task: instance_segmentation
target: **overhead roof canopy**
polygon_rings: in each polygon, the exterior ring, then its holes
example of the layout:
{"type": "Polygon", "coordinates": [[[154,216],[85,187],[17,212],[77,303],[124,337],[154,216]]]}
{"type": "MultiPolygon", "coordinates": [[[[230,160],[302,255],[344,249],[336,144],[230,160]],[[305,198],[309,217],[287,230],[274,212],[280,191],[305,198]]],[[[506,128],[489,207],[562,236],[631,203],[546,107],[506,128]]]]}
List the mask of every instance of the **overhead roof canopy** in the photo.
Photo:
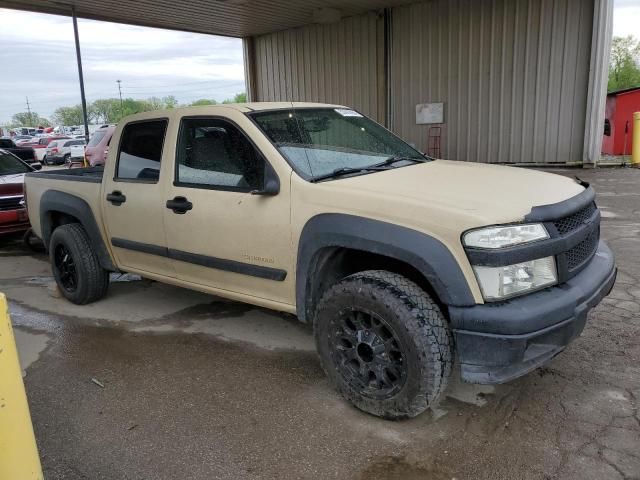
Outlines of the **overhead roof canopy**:
{"type": "Polygon", "coordinates": [[[227,0],[137,0],[124,2],[120,0],[77,0],[68,2],[48,0],[0,0],[0,7],[62,15],[71,15],[71,4],[75,5],[77,17],[113,22],[226,36],[239,37],[251,36],[288,29],[316,22],[328,12],[329,19],[337,14],[346,17],[373,10],[415,2],[416,0],[227,0]]]}

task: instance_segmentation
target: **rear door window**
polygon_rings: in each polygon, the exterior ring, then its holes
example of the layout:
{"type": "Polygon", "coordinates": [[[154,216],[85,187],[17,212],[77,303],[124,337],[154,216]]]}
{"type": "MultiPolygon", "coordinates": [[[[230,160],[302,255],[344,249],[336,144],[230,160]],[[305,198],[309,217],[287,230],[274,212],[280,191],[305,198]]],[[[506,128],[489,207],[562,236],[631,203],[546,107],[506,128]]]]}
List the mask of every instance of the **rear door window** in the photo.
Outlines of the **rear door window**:
{"type": "Polygon", "coordinates": [[[88,144],[89,147],[97,146],[104,137],[106,132],[104,131],[99,130],[94,133],[90,140],[88,144]]]}
{"type": "Polygon", "coordinates": [[[152,120],[132,123],[126,125],[123,130],[119,147],[116,170],[116,180],[134,181],[150,183],[158,182],[160,171],[160,165],[167,124],[167,120],[152,120]]]}

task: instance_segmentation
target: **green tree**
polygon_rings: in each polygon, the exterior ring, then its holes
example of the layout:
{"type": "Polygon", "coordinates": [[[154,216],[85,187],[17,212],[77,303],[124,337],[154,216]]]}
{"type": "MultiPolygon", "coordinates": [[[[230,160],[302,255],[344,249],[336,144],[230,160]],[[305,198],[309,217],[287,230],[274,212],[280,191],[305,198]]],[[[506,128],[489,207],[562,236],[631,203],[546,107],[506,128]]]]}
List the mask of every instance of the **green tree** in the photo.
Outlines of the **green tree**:
{"type": "Polygon", "coordinates": [[[108,99],[99,99],[92,102],[90,109],[93,113],[93,119],[99,123],[114,123],[118,110],[120,107],[120,103],[119,99],[113,98],[108,99]]]}
{"type": "Polygon", "coordinates": [[[59,125],[81,125],[84,123],[82,107],[81,105],[77,105],[69,107],[60,107],[55,110],[52,118],[54,122],[59,125]]]}
{"type": "Polygon", "coordinates": [[[157,97],[153,96],[155,97],[150,97],[147,101],[152,110],[160,110],[165,108],[165,103],[162,98],[157,97]]]}
{"type": "Polygon", "coordinates": [[[172,109],[178,106],[178,101],[175,96],[171,95],[162,98],[162,101],[164,105],[164,108],[168,109],[172,109]]]}
{"type": "Polygon", "coordinates": [[[630,35],[625,37],[613,37],[610,64],[608,86],[608,91],[618,90],[638,86],[640,86],[640,41],[630,35]]]}
{"type": "Polygon", "coordinates": [[[11,121],[12,125],[17,126],[38,126],[38,121],[41,117],[35,112],[20,112],[13,115],[11,121]]]}
{"type": "Polygon", "coordinates": [[[213,99],[200,99],[191,103],[190,106],[198,106],[211,105],[215,105],[219,102],[213,99]]]}
{"type": "Polygon", "coordinates": [[[223,104],[236,103],[245,103],[247,102],[247,98],[246,93],[242,92],[237,94],[232,98],[230,99],[226,99],[222,102],[223,104]]]}

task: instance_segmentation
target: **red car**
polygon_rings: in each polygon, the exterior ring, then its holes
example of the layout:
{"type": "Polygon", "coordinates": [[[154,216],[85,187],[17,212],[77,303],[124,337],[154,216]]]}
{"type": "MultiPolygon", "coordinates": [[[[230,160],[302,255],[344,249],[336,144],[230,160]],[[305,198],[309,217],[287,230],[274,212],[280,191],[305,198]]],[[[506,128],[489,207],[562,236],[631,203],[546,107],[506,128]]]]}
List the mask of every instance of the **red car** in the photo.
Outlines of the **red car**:
{"type": "Polygon", "coordinates": [[[85,158],[91,167],[105,164],[105,163],[109,148],[110,141],[115,129],[115,125],[111,125],[102,127],[95,131],[85,149],[85,158]]]}
{"type": "Polygon", "coordinates": [[[37,170],[39,170],[39,164],[34,168],[24,162],[14,155],[4,150],[0,149],[0,236],[7,234],[27,231],[30,227],[27,211],[24,202],[24,174],[37,170]]]}

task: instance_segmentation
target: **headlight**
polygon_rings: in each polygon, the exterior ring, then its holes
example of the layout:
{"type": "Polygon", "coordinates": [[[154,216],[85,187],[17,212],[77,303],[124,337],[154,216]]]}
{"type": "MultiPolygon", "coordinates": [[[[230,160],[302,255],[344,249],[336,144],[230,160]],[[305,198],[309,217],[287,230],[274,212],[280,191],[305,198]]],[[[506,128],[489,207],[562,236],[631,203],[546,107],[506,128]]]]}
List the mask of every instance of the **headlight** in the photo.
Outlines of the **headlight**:
{"type": "Polygon", "coordinates": [[[479,266],[473,266],[480,287],[485,300],[490,301],[503,300],[510,297],[524,293],[529,293],[557,283],[557,273],[554,256],[547,257],[506,266],[495,267],[479,266]]]}
{"type": "Polygon", "coordinates": [[[533,242],[540,240],[548,239],[549,235],[545,228],[542,224],[525,224],[523,225],[515,225],[491,227],[474,230],[465,233],[463,239],[465,246],[479,248],[494,249],[533,242]]]}

